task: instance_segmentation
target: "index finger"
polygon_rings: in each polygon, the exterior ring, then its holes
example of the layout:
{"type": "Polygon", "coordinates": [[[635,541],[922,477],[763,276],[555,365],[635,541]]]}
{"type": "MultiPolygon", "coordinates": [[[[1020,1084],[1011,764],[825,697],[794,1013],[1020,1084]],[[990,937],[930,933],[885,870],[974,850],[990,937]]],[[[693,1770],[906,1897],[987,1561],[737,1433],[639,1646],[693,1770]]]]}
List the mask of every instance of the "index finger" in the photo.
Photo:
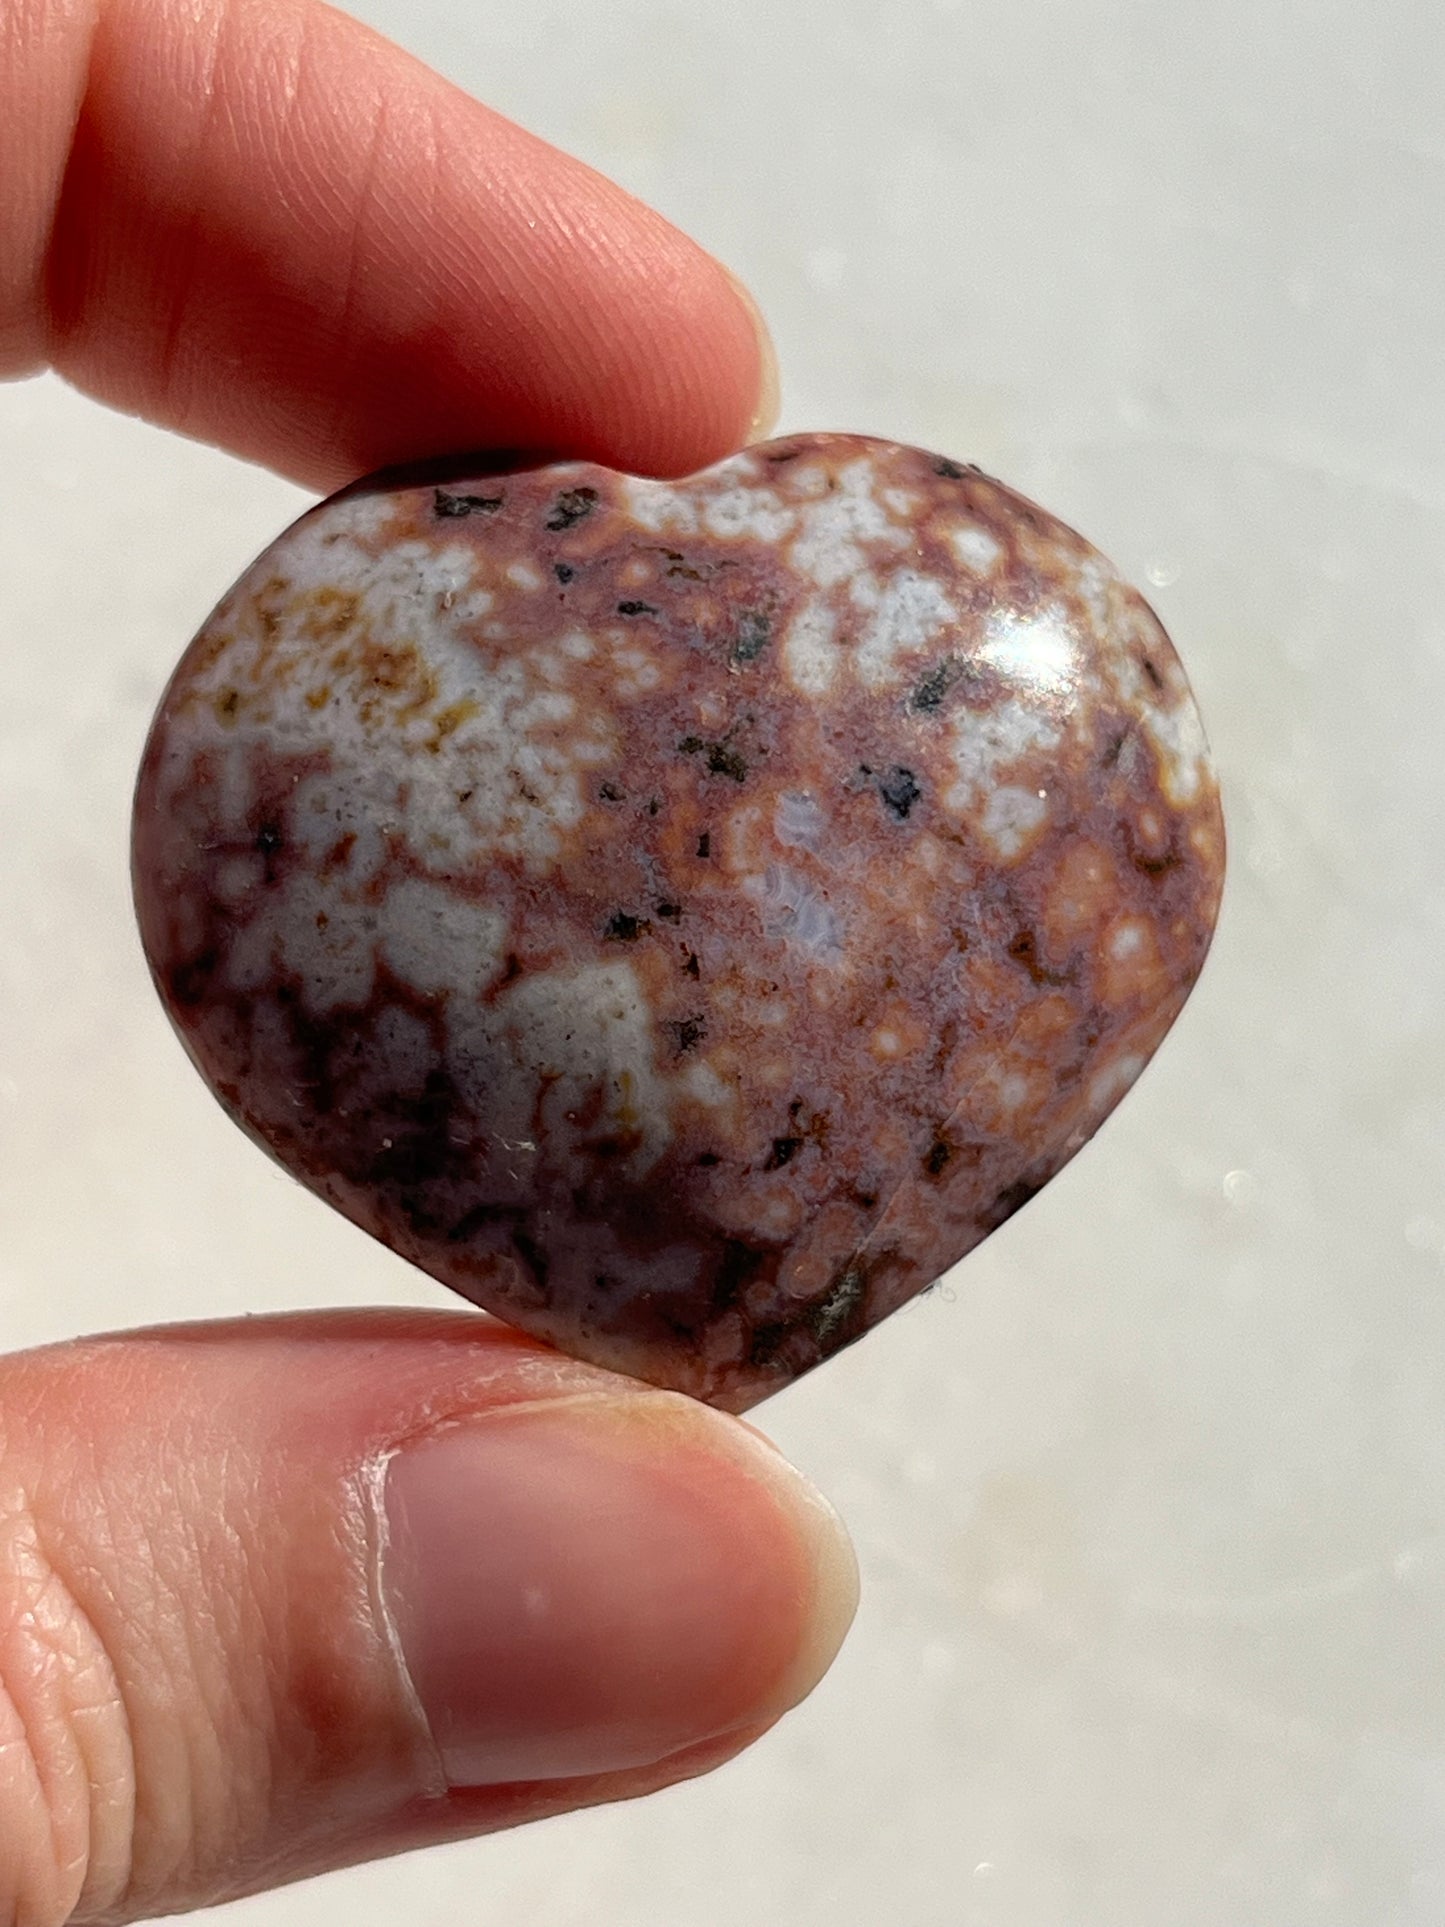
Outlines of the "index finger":
{"type": "Polygon", "coordinates": [[[369,469],[430,454],[482,447],[567,451],[645,473],[685,473],[737,447],[766,407],[767,357],[751,305],[719,263],[619,187],[492,112],[368,29],[314,0],[0,0],[0,373],[51,367],[101,399],[326,489],[369,469]]]}

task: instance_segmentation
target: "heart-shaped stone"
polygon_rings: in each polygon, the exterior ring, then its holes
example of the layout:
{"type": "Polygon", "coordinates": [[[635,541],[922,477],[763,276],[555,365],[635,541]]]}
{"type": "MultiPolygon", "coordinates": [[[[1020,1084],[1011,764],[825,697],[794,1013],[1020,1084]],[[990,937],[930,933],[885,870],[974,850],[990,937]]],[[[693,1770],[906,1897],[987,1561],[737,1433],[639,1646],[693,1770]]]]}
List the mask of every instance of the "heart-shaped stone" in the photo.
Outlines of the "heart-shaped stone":
{"type": "Polygon", "coordinates": [[[1199,719],[1175,653],[1145,602],[1079,536],[974,468],[853,435],[805,435],[753,449],[681,484],[634,479],[593,466],[413,471],[360,484],[304,516],[245,575],[204,626],[166,691],[143,762],[135,819],[135,883],[145,950],[179,1035],[224,1105],[284,1166],[365,1229],[476,1303],[580,1356],[739,1410],[817,1364],[925,1287],[1029,1199],[1082,1145],[1136,1077],[1181,1007],[1209,946],[1224,871],[1222,818],[1199,719]]]}

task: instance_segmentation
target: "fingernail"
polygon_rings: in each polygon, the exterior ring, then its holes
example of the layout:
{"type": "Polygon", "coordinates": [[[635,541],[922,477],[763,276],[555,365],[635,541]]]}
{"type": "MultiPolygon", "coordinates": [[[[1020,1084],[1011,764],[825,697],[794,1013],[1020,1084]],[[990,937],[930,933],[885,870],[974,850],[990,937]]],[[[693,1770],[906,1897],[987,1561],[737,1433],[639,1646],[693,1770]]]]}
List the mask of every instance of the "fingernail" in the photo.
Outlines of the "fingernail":
{"type": "Polygon", "coordinates": [[[586,1399],[500,1410],[411,1442],[392,1460],[386,1475],[382,1595],[408,1672],[451,1786],[471,1787],[572,1777],[650,1765],[687,1747],[779,1715],[811,1690],[836,1652],[856,1605],[856,1570],[848,1540],[828,1506],[799,1475],[740,1426],[685,1399],[660,1394],[628,1399],[586,1399]]]}
{"type": "Polygon", "coordinates": [[[729,270],[725,269],[735,293],[749,315],[757,337],[759,353],[759,383],[757,404],[747,437],[749,445],[766,439],[776,426],[780,411],[781,394],[778,356],[771,334],[758,303],[746,285],[729,270]]]}

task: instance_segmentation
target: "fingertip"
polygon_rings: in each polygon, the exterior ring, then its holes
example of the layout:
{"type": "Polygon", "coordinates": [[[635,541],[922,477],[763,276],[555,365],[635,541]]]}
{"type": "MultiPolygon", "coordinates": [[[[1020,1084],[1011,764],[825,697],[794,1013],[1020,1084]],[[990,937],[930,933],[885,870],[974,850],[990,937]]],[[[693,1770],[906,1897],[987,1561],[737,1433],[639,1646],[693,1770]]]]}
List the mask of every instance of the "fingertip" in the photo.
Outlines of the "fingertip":
{"type": "Polygon", "coordinates": [[[584,1366],[473,1314],[367,1311],[116,1334],[0,1361],[4,1481],[39,1558],[0,1562],[0,1625],[27,1626],[43,1605],[49,1648],[37,1671],[23,1642],[0,1640],[0,1702],[27,1695],[36,1797],[0,1778],[0,1838],[13,1839],[23,1818],[105,1902],[104,1918],[153,1918],[350,1862],[646,1792],[712,1769],[759,1737],[816,1683],[838,1647],[857,1596],[852,1553],[828,1504],[749,1426],[696,1403],[584,1366]],[[115,1679],[125,1688],[97,1700],[95,1681],[115,1679]]]}
{"type": "Polygon", "coordinates": [[[752,1421],[733,1417],[689,1401],[680,1401],[701,1419],[714,1451],[725,1456],[735,1472],[765,1490],[792,1542],[802,1575],[794,1651],[769,1700],[754,1709],[755,1717],[771,1722],[800,1703],[814,1690],[832,1665],[855,1618],[860,1598],[860,1574],[855,1550],[843,1519],[827,1497],[752,1421]]]}
{"type": "Polygon", "coordinates": [[[781,409],[781,378],[776,346],[762,309],[746,284],[729,270],[725,270],[734,295],[748,316],[757,344],[758,368],[755,402],[746,438],[749,445],[768,439],[777,425],[781,409]]]}
{"type": "Polygon", "coordinates": [[[801,1477],[742,1428],[672,1394],[549,1401],[454,1425],[404,1446],[387,1469],[383,1596],[448,1786],[474,1789],[644,1771],[718,1739],[767,1726],[812,1690],[837,1651],[857,1601],[856,1566],[836,1515],[801,1477]]]}
{"type": "Polygon", "coordinates": [[[184,7],[111,0],[100,16],[43,274],[25,280],[44,292],[43,338],[55,367],[87,392],[325,490],[379,467],[485,446],[578,456],[644,474],[677,475],[700,469],[742,445],[769,410],[772,357],[754,305],[723,266],[671,224],[595,171],[504,120],[354,20],[307,0],[200,0],[184,7]]]}
{"type": "Polygon", "coordinates": [[[809,1606],[794,1662],[779,1691],[780,1711],[788,1711],[810,1695],[830,1669],[855,1619],[860,1599],[860,1574],[854,1546],[841,1518],[823,1494],[794,1470],[791,1500],[800,1543],[807,1558],[811,1582],[809,1606]]]}

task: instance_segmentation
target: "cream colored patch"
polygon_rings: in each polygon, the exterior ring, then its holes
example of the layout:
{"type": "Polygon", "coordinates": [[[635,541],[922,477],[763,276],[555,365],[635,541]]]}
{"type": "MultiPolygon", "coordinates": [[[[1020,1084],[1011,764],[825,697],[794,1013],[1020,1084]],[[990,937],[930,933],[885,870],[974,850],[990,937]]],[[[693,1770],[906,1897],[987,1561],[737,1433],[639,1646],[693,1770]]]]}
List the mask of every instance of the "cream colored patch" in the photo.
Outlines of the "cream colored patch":
{"type": "Polygon", "coordinates": [[[1100,1069],[1091,1080],[1088,1090],[1089,1105],[1098,1114],[1113,1107],[1137,1079],[1147,1059],[1137,1054],[1126,1053],[1100,1069]]]}
{"type": "Polygon", "coordinates": [[[373,540],[382,536],[393,524],[402,498],[385,492],[354,496],[346,505],[346,532],[364,540],[373,540]]]}
{"type": "Polygon", "coordinates": [[[651,533],[696,534],[700,523],[697,497],[661,483],[641,478],[625,477],[621,479],[621,495],[626,511],[637,524],[651,533]]]}
{"type": "Polygon", "coordinates": [[[855,659],[860,678],[872,688],[881,688],[897,680],[899,660],[938,646],[958,618],[958,609],[935,578],[902,567],[886,580],[878,594],[855,659]]]}
{"type": "Polygon", "coordinates": [[[1119,583],[1113,568],[1102,555],[1090,554],[1078,563],[1075,573],[1076,591],[1088,612],[1097,632],[1102,636],[1108,632],[1114,616],[1114,602],[1119,583]]]}
{"type": "Polygon", "coordinates": [[[957,813],[967,813],[980,806],[1003,774],[1031,757],[1043,757],[1059,747],[1062,732],[1043,708],[1015,698],[983,712],[964,711],[955,722],[952,749],[956,778],[944,797],[949,807],[957,813]]]}
{"type": "Polygon", "coordinates": [[[235,934],[226,956],[227,986],[238,993],[264,989],[278,977],[296,980],[303,1007],[313,1015],[327,1015],[342,1007],[361,1008],[371,997],[376,966],[376,916],[372,910],[351,900],[334,882],[303,874],[293,879],[283,896],[271,891],[262,901],[255,916],[235,934]]]}
{"type": "Polygon", "coordinates": [[[1036,791],[1005,784],[989,796],[980,820],[980,830],[1000,859],[1011,862],[1021,856],[1048,820],[1047,799],[1036,791]]]}
{"type": "Polygon", "coordinates": [[[961,566],[972,573],[988,575],[994,572],[1003,556],[1003,547],[987,529],[980,525],[971,523],[955,526],[948,531],[949,542],[961,566]]]}
{"type": "Polygon", "coordinates": [[[675,1086],[696,1102],[712,1109],[720,1108],[735,1101],[735,1093],[706,1060],[698,1059],[693,1062],[674,1079],[675,1086]]]}
{"type": "Polygon", "coordinates": [[[661,680],[661,672],[655,659],[629,632],[613,629],[605,632],[604,641],[608,646],[614,671],[613,692],[619,697],[629,700],[638,698],[657,688],[661,680]]]}
{"type": "Polygon", "coordinates": [[[613,1169],[631,1181],[645,1176],[668,1145],[671,1133],[664,1090],[655,1068],[655,1033],[651,1006],[632,966],[625,962],[564,967],[523,977],[489,1007],[456,1014],[448,1029],[452,1056],[489,1065],[488,1126],[505,1140],[538,1139],[565,1159],[570,1151],[585,1161],[589,1145],[608,1138],[616,1147],[613,1169]]]}
{"type": "Polygon", "coordinates": [[[217,895],[230,905],[244,904],[264,884],[266,865],[264,857],[256,852],[243,852],[228,856],[219,864],[215,873],[214,886],[217,895]]]}
{"type": "Polygon", "coordinates": [[[803,694],[813,696],[825,694],[832,686],[836,677],[839,660],[835,642],[837,625],[834,613],[826,603],[816,601],[805,604],[791,622],[784,638],[782,655],[785,669],[794,686],[803,694]]]}
{"type": "Polygon", "coordinates": [[[905,522],[913,522],[923,506],[922,498],[914,491],[896,486],[887,486],[882,491],[882,499],[890,514],[905,522]]]}
{"type": "Polygon", "coordinates": [[[1208,748],[1201,720],[1192,702],[1186,699],[1176,707],[1167,709],[1150,706],[1141,708],[1142,722],[1158,753],[1161,786],[1168,801],[1176,808],[1186,809],[1195,801],[1210,775],[1211,767],[1208,748]]]}
{"type": "Polygon", "coordinates": [[[806,505],[800,512],[801,530],[787,551],[793,568],[824,588],[834,587],[861,568],[866,560],[860,543],[902,548],[910,543],[912,534],[893,523],[875,492],[876,470],[870,459],[864,458],[846,465],[836,476],[837,487],[806,505]]]}
{"type": "Polygon", "coordinates": [[[720,490],[707,498],[702,513],[703,523],[709,533],[724,540],[745,538],[771,545],[777,543],[796,526],[797,516],[794,510],[784,507],[775,493],[766,487],[738,485],[720,490]]]}
{"type": "Polygon", "coordinates": [[[382,959],[394,973],[422,995],[454,994],[461,999],[474,999],[499,973],[508,920],[495,909],[464,897],[442,885],[419,877],[402,877],[387,889],[378,908],[378,941],[382,959]]]}
{"type": "MultiPolygon", "coordinates": [[[[520,859],[531,872],[548,870],[583,814],[592,770],[616,754],[614,720],[591,705],[583,713],[568,682],[596,644],[575,629],[521,651],[478,649],[475,629],[458,618],[464,600],[476,596],[474,553],[456,542],[440,550],[415,540],[373,557],[350,536],[350,504],[340,503],[299,526],[249,573],[228,608],[236,639],[195,678],[194,728],[244,752],[258,736],[283,752],[327,745],[330,767],[305,781],[296,798],[295,833],[315,858],[352,836],[343,866],[353,877],[374,870],[384,835],[408,844],[422,862],[449,865],[499,855],[520,859]],[[242,692],[240,715],[229,723],[210,714],[230,689],[242,692]],[[334,626],[316,634],[316,612],[336,612],[334,626]]],[[[636,642],[618,631],[618,694],[636,694],[655,685],[658,671],[636,642]]]]}

